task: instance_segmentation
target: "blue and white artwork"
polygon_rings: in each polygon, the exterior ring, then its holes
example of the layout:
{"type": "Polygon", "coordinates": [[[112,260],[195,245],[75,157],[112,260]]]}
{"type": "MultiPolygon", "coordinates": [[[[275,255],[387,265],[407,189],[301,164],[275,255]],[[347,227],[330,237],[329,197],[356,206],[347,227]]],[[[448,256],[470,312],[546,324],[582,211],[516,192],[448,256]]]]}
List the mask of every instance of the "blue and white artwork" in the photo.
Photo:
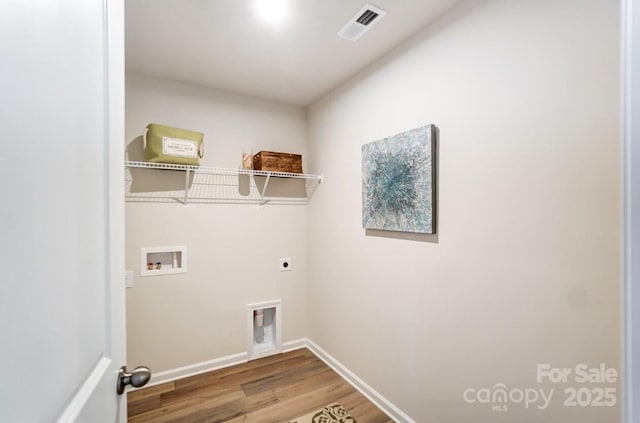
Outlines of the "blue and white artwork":
{"type": "Polygon", "coordinates": [[[427,125],[362,146],[362,182],[363,228],[369,229],[430,234],[434,233],[434,177],[433,173],[434,125],[427,125]]]}

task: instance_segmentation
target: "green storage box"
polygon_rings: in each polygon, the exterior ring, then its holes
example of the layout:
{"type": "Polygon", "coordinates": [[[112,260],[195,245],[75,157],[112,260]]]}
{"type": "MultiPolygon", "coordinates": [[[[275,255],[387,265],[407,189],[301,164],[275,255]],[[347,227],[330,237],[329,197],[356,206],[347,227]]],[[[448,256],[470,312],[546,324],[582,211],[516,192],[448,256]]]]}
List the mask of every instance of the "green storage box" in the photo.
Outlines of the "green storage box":
{"type": "Polygon", "coordinates": [[[151,123],[146,127],[144,139],[144,149],[147,162],[178,164],[199,166],[199,159],[203,157],[204,148],[203,133],[151,123]]]}

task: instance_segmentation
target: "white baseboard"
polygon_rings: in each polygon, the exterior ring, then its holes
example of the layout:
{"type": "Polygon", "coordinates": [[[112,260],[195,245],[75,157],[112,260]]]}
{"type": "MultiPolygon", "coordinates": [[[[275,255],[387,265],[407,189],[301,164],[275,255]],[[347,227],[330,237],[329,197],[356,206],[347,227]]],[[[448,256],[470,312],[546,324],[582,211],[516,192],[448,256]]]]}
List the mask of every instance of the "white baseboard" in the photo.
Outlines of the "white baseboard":
{"type": "MultiPolygon", "coordinates": [[[[153,373],[149,382],[144,388],[157,385],[200,374],[248,362],[248,352],[243,352],[222,357],[169,370],[153,373]]],[[[282,343],[282,352],[288,352],[307,347],[307,340],[304,338],[282,343]]],[[[130,392],[142,388],[131,388],[127,390],[130,392]]]]}
{"type": "MultiPolygon", "coordinates": [[[[401,423],[416,423],[414,420],[365,382],[332,356],[308,338],[302,338],[282,343],[282,349],[283,353],[305,348],[309,349],[313,353],[335,371],[368,399],[396,422],[401,423]]],[[[190,365],[155,373],[145,388],[208,372],[248,362],[248,352],[242,352],[190,365]]],[[[141,388],[127,389],[130,392],[141,388]]]]}
{"type": "Polygon", "coordinates": [[[247,362],[248,357],[247,352],[230,355],[198,363],[164,371],[153,373],[149,382],[144,388],[192,376],[203,373],[228,367],[240,364],[247,362]]]}
{"type": "Polygon", "coordinates": [[[282,345],[282,352],[284,353],[289,352],[307,347],[307,342],[309,341],[305,338],[301,338],[293,341],[285,342],[282,345]]]}
{"type": "Polygon", "coordinates": [[[362,394],[370,401],[383,411],[396,422],[401,423],[416,423],[415,421],[387,399],[365,382],[352,372],[345,366],[308,338],[307,341],[307,348],[317,356],[362,394]]]}

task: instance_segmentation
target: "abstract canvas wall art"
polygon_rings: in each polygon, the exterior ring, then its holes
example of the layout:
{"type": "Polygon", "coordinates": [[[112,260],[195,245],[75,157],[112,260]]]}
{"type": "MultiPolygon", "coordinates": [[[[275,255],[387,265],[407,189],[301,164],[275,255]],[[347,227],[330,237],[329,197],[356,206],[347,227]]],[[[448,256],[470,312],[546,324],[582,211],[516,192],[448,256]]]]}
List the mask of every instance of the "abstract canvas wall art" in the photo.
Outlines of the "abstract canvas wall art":
{"type": "Polygon", "coordinates": [[[363,228],[380,230],[431,234],[435,232],[434,187],[434,170],[435,128],[433,124],[421,127],[370,143],[362,146],[362,186],[363,228]]]}

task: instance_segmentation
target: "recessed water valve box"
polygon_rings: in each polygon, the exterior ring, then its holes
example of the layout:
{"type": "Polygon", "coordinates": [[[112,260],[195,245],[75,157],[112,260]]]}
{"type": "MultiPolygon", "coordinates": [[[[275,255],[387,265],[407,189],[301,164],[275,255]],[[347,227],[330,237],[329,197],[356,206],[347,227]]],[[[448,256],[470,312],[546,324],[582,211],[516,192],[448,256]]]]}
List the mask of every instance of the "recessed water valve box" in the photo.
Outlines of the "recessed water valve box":
{"type": "Polygon", "coordinates": [[[141,248],[140,260],[140,276],[152,276],[182,273],[187,273],[187,246],[170,246],[168,247],[149,247],[141,248]]]}
{"type": "Polygon", "coordinates": [[[281,352],[282,346],[282,333],[281,300],[276,300],[267,302],[248,304],[248,356],[250,360],[275,354],[281,352]]]}

